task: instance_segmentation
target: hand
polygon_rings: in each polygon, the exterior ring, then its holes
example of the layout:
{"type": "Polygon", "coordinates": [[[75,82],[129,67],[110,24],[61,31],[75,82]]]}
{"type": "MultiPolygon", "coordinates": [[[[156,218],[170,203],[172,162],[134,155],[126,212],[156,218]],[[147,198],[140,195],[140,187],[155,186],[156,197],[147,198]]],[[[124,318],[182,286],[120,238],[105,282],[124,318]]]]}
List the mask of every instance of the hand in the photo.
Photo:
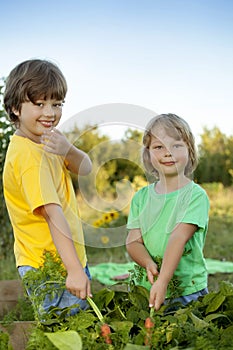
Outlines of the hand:
{"type": "Polygon", "coordinates": [[[67,139],[60,131],[55,128],[51,130],[44,132],[41,137],[41,143],[45,145],[44,150],[50,153],[57,154],[57,155],[66,156],[72,146],[72,145],[67,139]]]}
{"type": "Polygon", "coordinates": [[[91,290],[91,285],[90,281],[84,271],[82,271],[82,274],[77,275],[77,271],[75,274],[70,274],[68,273],[66,281],[66,287],[69,292],[73,295],[80,299],[86,299],[87,296],[92,297],[91,290]]]}
{"type": "Polygon", "coordinates": [[[152,261],[150,261],[146,266],[147,276],[149,281],[153,286],[154,281],[154,277],[159,275],[157,264],[152,261]]]}
{"type": "Polygon", "coordinates": [[[164,302],[166,296],[167,288],[167,284],[161,281],[159,277],[154,283],[150,290],[149,307],[154,307],[157,312],[161,306],[164,302]]]}

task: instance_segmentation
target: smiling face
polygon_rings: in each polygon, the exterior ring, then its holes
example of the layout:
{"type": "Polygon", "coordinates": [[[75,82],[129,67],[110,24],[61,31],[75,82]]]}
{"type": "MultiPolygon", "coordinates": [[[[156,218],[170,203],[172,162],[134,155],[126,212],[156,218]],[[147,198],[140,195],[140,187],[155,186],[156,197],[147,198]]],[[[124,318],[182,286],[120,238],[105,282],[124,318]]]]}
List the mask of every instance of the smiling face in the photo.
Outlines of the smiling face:
{"type": "Polygon", "coordinates": [[[16,134],[26,137],[37,143],[40,143],[40,137],[46,130],[50,130],[58,124],[60,120],[62,113],[62,102],[54,99],[49,99],[45,100],[41,99],[34,102],[28,101],[22,103],[20,111],[16,110],[13,110],[14,114],[18,117],[19,124],[17,129],[16,134]]]}
{"type": "Polygon", "coordinates": [[[151,163],[158,172],[160,177],[184,176],[185,169],[188,163],[189,159],[189,155],[188,148],[185,142],[179,137],[172,136],[167,133],[166,129],[161,127],[153,130],[153,136],[151,136],[151,141],[149,147],[149,152],[151,163]]]}

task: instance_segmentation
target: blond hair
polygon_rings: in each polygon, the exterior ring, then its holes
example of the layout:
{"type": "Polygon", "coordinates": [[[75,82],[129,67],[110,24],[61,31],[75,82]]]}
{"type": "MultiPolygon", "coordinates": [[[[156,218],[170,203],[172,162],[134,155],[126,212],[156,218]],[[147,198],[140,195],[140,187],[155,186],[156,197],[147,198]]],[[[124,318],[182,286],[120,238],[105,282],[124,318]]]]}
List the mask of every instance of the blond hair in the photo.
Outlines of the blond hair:
{"type": "Polygon", "coordinates": [[[142,158],[144,166],[148,173],[152,174],[158,178],[159,176],[157,170],[153,167],[150,156],[149,149],[151,141],[152,136],[156,136],[153,133],[153,129],[160,127],[164,128],[167,134],[172,137],[178,140],[183,140],[187,146],[189,155],[189,160],[184,172],[186,176],[190,176],[196,168],[198,163],[198,159],[195,144],[195,139],[190,128],[188,124],[185,120],[178,116],[174,114],[168,113],[170,114],[162,114],[155,117],[150,120],[145,129],[143,137],[143,143],[142,158]]]}

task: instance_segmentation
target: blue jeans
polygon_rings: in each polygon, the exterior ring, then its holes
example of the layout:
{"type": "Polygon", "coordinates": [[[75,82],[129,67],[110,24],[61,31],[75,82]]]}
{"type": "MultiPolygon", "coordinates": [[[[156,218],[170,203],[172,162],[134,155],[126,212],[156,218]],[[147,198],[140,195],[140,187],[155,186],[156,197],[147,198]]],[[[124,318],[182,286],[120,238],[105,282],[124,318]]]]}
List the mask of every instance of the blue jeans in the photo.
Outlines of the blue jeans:
{"type": "MultiPolygon", "coordinates": [[[[68,315],[71,316],[76,314],[81,310],[79,309],[85,310],[89,307],[87,301],[82,299],[80,299],[68,292],[66,289],[62,290],[59,284],[53,284],[53,288],[54,296],[51,300],[50,294],[49,296],[48,294],[44,300],[43,307],[43,313],[46,313],[51,307],[62,308],[70,307],[71,308],[68,315]],[[72,308],[73,305],[77,305],[76,306],[72,308]]],[[[37,269],[31,266],[25,265],[26,266],[22,266],[18,267],[18,271],[21,278],[30,270],[35,270],[37,269]]],[[[91,275],[88,266],[87,264],[84,270],[89,279],[90,281],[91,279],[91,275]]],[[[30,289],[26,289],[29,296],[29,298],[32,293],[30,289]]],[[[38,312],[39,314],[39,309],[38,312]]]]}
{"type": "Polygon", "coordinates": [[[180,303],[185,306],[192,301],[196,301],[200,296],[204,296],[204,295],[208,294],[208,288],[205,288],[199,291],[186,296],[182,296],[177,298],[175,298],[171,300],[165,300],[164,304],[166,305],[170,304],[171,305],[171,309],[170,307],[165,311],[174,311],[178,309],[178,307],[174,306],[173,308],[172,304],[175,303],[180,303]]]}

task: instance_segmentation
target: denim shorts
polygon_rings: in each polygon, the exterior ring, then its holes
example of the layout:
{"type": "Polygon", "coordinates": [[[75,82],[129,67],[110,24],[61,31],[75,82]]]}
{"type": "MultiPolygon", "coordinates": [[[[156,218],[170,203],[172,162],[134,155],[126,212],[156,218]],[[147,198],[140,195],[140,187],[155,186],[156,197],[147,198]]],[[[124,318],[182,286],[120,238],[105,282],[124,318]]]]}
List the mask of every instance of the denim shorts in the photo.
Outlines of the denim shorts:
{"type": "MultiPolygon", "coordinates": [[[[166,299],[164,303],[166,305],[170,304],[171,305],[174,303],[180,303],[185,306],[192,301],[194,301],[198,300],[199,297],[208,294],[208,288],[205,288],[197,292],[193,293],[189,295],[183,296],[169,300],[166,299]]],[[[178,309],[178,307],[174,307],[170,306],[172,307],[166,310],[169,311],[170,311],[178,309]]]]}
{"type": "MultiPolygon", "coordinates": [[[[46,296],[43,303],[43,313],[47,313],[48,311],[51,307],[60,308],[65,308],[70,307],[70,310],[68,316],[71,316],[77,314],[80,310],[86,310],[89,306],[86,300],[80,299],[73,295],[65,289],[61,289],[60,285],[55,283],[53,285],[54,289],[53,290],[53,298],[50,297],[50,295],[46,296]],[[77,305],[73,307],[72,308],[73,305],[77,305]]],[[[24,266],[19,266],[18,269],[19,274],[21,278],[30,270],[35,270],[37,269],[31,266],[26,265],[24,266]]],[[[84,270],[89,279],[90,281],[91,279],[91,275],[88,266],[87,264],[84,270]]],[[[26,289],[29,296],[29,298],[32,293],[30,289],[26,289]]],[[[39,309],[38,312],[39,314],[39,309]]]]}

